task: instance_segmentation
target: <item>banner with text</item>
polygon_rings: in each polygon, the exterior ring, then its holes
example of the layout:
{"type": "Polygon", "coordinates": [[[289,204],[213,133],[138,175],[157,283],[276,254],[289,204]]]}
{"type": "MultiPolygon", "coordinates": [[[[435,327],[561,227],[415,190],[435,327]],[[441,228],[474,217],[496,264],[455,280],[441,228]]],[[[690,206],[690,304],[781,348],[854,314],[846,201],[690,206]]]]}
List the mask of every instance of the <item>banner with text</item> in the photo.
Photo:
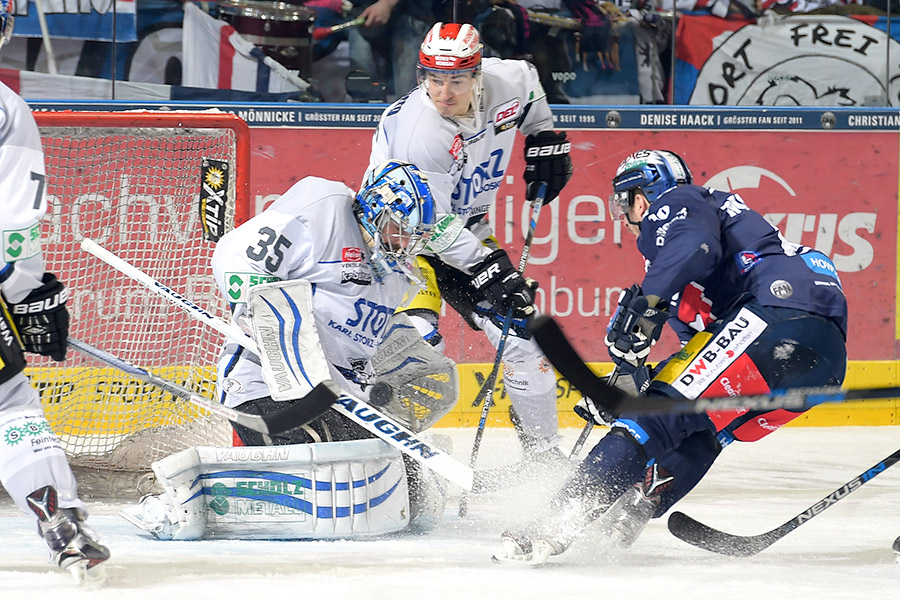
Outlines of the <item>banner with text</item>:
{"type": "MultiPolygon", "coordinates": [[[[136,9],[134,0],[95,0],[74,2],[63,0],[42,0],[42,5],[46,20],[49,35],[54,38],[82,39],[106,41],[132,42],[137,40],[136,9]]],[[[15,35],[23,37],[42,37],[36,2],[15,1],[15,35]]]]}
{"type": "MultiPolygon", "coordinates": [[[[897,340],[898,167],[900,163],[900,112],[884,109],[747,109],[554,107],[558,127],[568,131],[576,173],[558,198],[542,212],[526,273],[540,283],[536,301],[541,311],[559,318],[584,358],[593,361],[609,361],[602,338],[620,290],[643,278],[643,263],[632,236],[610,217],[607,207],[611,178],[623,157],[640,148],[666,148],[679,152],[691,166],[697,183],[739,193],[750,207],[764,214],[789,240],[818,248],[834,260],[850,304],[850,358],[854,360],[897,360],[900,356],[897,340]]],[[[373,130],[383,107],[367,105],[270,104],[220,107],[242,116],[251,126],[251,188],[258,213],[299,179],[312,175],[342,181],[355,190],[367,165],[373,130]]],[[[522,179],[524,165],[521,135],[489,219],[499,241],[514,257],[520,253],[528,218],[522,179]]],[[[441,327],[450,356],[461,363],[491,362],[495,353],[481,333],[472,331],[449,307],[441,327]]],[[[674,337],[667,333],[650,358],[655,361],[678,349],[674,337]]],[[[62,109],[99,109],[104,105],[61,103],[62,109]]],[[[122,109],[147,106],[115,105],[122,109]]]]}
{"type": "Polygon", "coordinates": [[[711,16],[685,15],[679,19],[676,41],[674,104],[708,105],[789,106],[897,106],[900,102],[900,89],[897,76],[885,81],[885,57],[900,53],[900,19],[892,19],[890,30],[886,18],[867,15],[796,15],[755,20],[723,19],[711,16]]]}

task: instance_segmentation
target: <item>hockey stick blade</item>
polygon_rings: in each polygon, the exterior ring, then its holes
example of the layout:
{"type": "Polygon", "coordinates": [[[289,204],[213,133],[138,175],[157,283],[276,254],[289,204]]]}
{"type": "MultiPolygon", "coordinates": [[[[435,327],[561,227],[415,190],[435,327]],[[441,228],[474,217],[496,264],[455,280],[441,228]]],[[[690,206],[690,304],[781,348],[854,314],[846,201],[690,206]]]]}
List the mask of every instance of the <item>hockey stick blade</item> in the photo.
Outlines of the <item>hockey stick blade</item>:
{"type": "Polygon", "coordinates": [[[538,344],[552,364],[573,386],[612,413],[633,415],[648,414],[696,413],[737,409],[760,410],[788,409],[807,410],[823,403],[900,398],[900,386],[872,388],[844,389],[838,386],[806,387],[773,390],[767,394],[744,396],[701,398],[693,400],[659,396],[636,396],[607,384],[588,367],[574,349],[556,322],[550,316],[540,316],[533,320],[529,328],[538,344]]]}
{"type": "Polygon", "coordinates": [[[900,461],[900,449],[883,460],[780,526],[768,532],[752,536],[742,536],[726,533],[708,526],[677,510],[669,516],[667,525],[670,532],[680,539],[699,548],[720,554],[737,557],[748,557],[757,554],[782,538],[876,476],[900,461]]]}
{"type": "Polygon", "coordinates": [[[302,426],[319,417],[331,408],[338,398],[339,389],[332,381],[322,382],[302,398],[294,402],[287,408],[265,416],[253,415],[227,407],[200,395],[195,391],[155,375],[142,368],[82,341],[69,337],[68,342],[69,346],[98,361],[120,370],[137,379],[146,382],[223,418],[264,434],[276,434],[302,426]]]}

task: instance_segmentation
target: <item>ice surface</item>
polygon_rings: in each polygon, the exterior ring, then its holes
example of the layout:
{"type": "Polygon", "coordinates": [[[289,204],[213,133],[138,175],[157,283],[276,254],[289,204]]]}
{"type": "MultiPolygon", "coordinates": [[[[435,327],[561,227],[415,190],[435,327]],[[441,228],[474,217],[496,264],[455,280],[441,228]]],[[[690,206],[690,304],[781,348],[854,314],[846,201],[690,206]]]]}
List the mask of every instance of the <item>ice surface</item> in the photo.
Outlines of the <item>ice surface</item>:
{"type": "MultiPolygon", "coordinates": [[[[550,600],[576,598],[604,600],[655,599],[762,599],[769,600],[900,599],[900,569],[890,545],[900,533],[900,467],[890,469],[756,556],[742,559],[716,555],[690,546],[668,534],[664,518],[652,521],[633,547],[615,557],[595,555],[590,534],[542,568],[519,568],[494,565],[489,558],[498,545],[499,532],[508,524],[526,518],[551,487],[546,481],[487,496],[471,496],[467,518],[457,517],[458,491],[452,492],[444,521],[431,535],[359,541],[307,542],[232,541],[156,542],[117,516],[118,504],[90,501],[91,523],[114,554],[108,563],[109,582],[103,590],[87,591],[75,589],[68,575],[47,565],[45,548],[30,523],[6,497],[0,505],[0,598],[7,600],[36,597],[141,600],[288,598],[381,598],[550,600]]],[[[734,444],[725,451],[706,479],[676,508],[716,528],[740,535],[764,533],[788,520],[900,447],[900,427],[848,427],[844,428],[787,428],[755,444],[734,444]]],[[[511,429],[487,429],[480,453],[480,466],[495,466],[517,459],[518,449],[511,429]]],[[[454,455],[467,464],[474,431],[438,430],[454,439],[454,455]]],[[[578,430],[565,430],[565,446],[571,447],[578,430]]],[[[587,447],[603,432],[597,428],[587,447]]]]}

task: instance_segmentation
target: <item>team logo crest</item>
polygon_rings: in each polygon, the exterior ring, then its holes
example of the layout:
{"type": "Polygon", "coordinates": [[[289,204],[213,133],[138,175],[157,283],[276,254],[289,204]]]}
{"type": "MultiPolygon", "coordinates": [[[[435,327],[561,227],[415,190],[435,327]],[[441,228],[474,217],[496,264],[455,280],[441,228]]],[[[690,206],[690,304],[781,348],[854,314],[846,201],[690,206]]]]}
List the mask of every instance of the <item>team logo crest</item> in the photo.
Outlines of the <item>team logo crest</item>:
{"type": "Polygon", "coordinates": [[[751,251],[742,251],[737,253],[736,258],[738,265],[741,274],[745,274],[763,260],[757,252],[751,251]]]}

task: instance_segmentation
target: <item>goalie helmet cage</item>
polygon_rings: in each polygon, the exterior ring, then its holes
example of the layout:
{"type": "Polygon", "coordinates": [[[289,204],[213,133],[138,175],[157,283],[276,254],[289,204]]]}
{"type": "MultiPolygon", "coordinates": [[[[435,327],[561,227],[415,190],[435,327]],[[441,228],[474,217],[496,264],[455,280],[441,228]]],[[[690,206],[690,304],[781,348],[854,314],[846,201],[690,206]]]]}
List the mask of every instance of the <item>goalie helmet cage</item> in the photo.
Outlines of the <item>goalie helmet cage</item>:
{"type": "MultiPolygon", "coordinates": [[[[249,194],[249,129],[242,119],[223,112],[82,112],[35,112],[43,141],[47,171],[48,214],[41,229],[47,268],[70,288],[71,335],[212,399],[215,392],[215,365],[223,339],[173,305],[79,248],[80,241],[87,236],[216,315],[227,319],[227,305],[217,292],[210,261],[217,237],[251,217],[249,194]]],[[[112,473],[147,473],[153,461],[193,445],[231,445],[231,430],[227,421],[71,350],[64,364],[30,354],[27,373],[39,391],[49,423],[60,439],[83,488],[86,478],[113,483],[112,473]]],[[[107,490],[94,489],[96,495],[118,495],[107,490]]]]}

